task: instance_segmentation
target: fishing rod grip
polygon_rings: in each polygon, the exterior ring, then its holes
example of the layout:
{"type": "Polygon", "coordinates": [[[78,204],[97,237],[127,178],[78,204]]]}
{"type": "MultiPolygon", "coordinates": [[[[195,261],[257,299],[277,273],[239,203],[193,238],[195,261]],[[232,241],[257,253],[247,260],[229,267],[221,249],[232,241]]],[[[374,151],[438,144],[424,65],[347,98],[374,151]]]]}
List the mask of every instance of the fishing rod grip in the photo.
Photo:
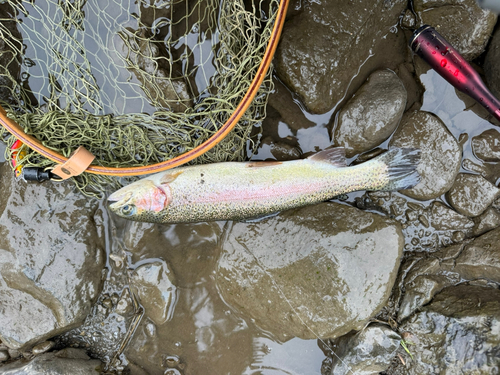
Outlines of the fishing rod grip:
{"type": "Polygon", "coordinates": [[[410,41],[410,47],[412,51],[418,55],[424,60],[436,71],[451,84],[460,91],[470,96],[486,108],[494,117],[500,121],[500,101],[489,90],[479,75],[465,59],[431,26],[425,25],[415,31],[410,41]]]}

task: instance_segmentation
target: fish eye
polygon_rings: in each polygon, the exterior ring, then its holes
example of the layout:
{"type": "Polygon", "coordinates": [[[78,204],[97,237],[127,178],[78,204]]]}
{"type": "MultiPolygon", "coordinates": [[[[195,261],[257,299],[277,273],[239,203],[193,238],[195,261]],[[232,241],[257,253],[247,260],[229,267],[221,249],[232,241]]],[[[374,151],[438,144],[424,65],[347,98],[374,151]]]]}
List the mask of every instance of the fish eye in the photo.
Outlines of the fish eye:
{"type": "Polygon", "coordinates": [[[125,216],[127,216],[132,215],[135,211],[135,206],[133,205],[124,205],[121,209],[121,213],[125,216]]]}

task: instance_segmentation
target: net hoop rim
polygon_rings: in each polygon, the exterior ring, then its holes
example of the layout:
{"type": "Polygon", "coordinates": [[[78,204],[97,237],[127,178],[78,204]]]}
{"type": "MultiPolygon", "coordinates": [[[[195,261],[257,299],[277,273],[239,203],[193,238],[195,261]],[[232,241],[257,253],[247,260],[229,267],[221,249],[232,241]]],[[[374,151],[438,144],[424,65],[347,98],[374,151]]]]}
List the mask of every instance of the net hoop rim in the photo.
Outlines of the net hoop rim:
{"type": "MultiPolygon", "coordinates": [[[[250,105],[257,93],[268,71],[279,41],[286,16],[288,6],[290,0],[281,0],[277,12],[271,35],[259,67],[246,93],[230,117],[217,132],[204,142],[191,150],[171,159],[158,163],[145,166],[131,167],[126,167],[120,168],[91,165],[84,171],[93,174],[115,176],[133,176],[144,175],[159,172],[179,166],[188,162],[207,152],[223,140],[236,125],[250,105]]],[[[44,146],[35,138],[25,133],[21,126],[7,116],[7,113],[4,108],[0,106],[0,124],[10,133],[22,142],[35,151],[47,158],[59,164],[65,163],[68,158],[55,151],[44,146]]]]}

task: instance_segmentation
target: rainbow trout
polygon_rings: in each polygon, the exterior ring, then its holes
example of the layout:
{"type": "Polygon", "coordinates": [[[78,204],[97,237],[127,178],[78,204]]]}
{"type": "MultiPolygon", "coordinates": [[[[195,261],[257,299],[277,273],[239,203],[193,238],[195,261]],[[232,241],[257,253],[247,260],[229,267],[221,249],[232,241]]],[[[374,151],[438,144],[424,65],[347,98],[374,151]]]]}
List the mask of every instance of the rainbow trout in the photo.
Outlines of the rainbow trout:
{"type": "Polygon", "coordinates": [[[109,208],[121,217],[133,220],[161,223],[179,223],[222,220],[238,220],[258,217],[284,210],[329,200],[338,195],[359,190],[379,190],[390,191],[409,188],[417,184],[420,178],[416,169],[420,156],[420,151],[412,149],[393,149],[367,162],[351,167],[346,166],[344,148],[331,148],[315,154],[305,159],[281,162],[229,162],[181,167],[151,175],[122,188],[111,195],[108,200],[113,202],[109,208]]]}

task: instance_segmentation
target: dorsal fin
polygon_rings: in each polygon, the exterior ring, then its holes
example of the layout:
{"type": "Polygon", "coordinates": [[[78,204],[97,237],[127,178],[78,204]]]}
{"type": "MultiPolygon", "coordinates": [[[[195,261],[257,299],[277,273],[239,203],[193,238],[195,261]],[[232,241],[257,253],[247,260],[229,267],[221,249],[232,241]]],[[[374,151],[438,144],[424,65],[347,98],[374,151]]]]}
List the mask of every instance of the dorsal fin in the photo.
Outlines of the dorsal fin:
{"type": "Polygon", "coordinates": [[[345,149],[342,147],[336,147],[334,148],[330,148],[319,152],[312,155],[307,158],[308,159],[319,162],[325,162],[335,167],[347,167],[346,162],[345,149]]]}
{"type": "Polygon", "coordinates": [[[181,170],[173,170],[171,171],[166,173],[161,177],[160,182],[162,184],[167,184],[175,180],[179,175],[183,173],[183,171],[181,170]]]}

